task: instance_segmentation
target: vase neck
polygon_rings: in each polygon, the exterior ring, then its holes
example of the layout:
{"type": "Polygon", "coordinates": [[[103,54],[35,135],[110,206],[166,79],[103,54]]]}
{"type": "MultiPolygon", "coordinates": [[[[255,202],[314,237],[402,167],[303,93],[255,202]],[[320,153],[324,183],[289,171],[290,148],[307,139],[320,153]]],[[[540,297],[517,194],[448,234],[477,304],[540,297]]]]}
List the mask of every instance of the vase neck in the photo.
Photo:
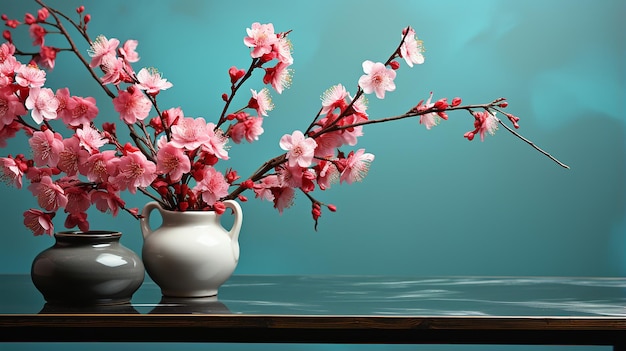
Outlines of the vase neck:
{"type": "Polygon", "coordinates": [[[219,216],[213,211],[187,211],[183,212],[175,211],[162,210],[161,214],[163,218],[163,225],[207,225],[213,223],[219,223],[219,216]]]}

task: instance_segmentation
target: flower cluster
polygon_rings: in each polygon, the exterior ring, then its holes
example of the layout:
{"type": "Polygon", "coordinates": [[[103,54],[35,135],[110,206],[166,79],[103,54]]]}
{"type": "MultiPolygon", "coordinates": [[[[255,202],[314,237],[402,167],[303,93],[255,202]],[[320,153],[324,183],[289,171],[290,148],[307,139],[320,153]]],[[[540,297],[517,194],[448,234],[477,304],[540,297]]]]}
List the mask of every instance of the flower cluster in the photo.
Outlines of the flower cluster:
{"type": "Polygon", "coordinates": [[[101,35],[91,40],[86,30],[91,19],[82,5],[73,18],[36,0],[42,6],[36,15],[26,13],[23,22],[1,15],[8,29],[3,32],[4,43],[0,47],[0,146],[5,147],[8,140],[20,132],[27,133],[30,152],[0,158],[0,176],[15,187],[22,188],[26,178],[29,190],[37,199],[40,209],[30,209],[24,213],[24,224],[37,235],[54,233],[53,218],[60,210],[66,214],[64,227],[88,230],[87,210],[93,206],[98,210],[116,215],[121,209],[138,218],[138,210],[126,207],[122,192],[141,193],[161,203],[164,208],[181,211],[204,210],[225,211],[223,201],[227,199],[247,200],[244,193],[249,190],[258,198],[270,201],[279,212],[290,206],[297,192],[302,192],[311,202],[315,225],[324,208],[335,212],[335,206],[321,202],[313,196],[313,191],[329,189],[333,183],[350,183],[362,181],[375,157],[361,148],[344,153],[341,148],[356,146],[365,125],[415,117],[428,129],[448,118],[448,113],[455,110],[467,110],[474,118],[474,128],[464,136],[471,141],[477,133],[483,139],[500,125],[518,135],[495,116],[500,112],[518,129],[518,118],[502,111],[508,103],[502,98],[481,105],[461,105],[461,98],[432,100],[432,95],[400,115],[372,120],[367,112],[368,102],[364,95],[373,94],[380,100],[395,89],[394,80],[403,60],[409,68],[424,62],[422,42],[411,27],[403,29],[398,46],[386,62],[366,61],[362,63],[363,73],[352,96],[341,83],[330,87],[322,96],[320,109],[307,128],[284,135],[277,145],[285,152],[265,162],[249,177],[243,178],[233,169],[222,169],[217,165],[229,159],[228,144],[253,143],[264,133],[263,120],[273,108],[270,89],[281,95],[291,84],[293,58],[289,32],[276,32],[272,24],[252,23],[242,41],[249,50],[251,62],[247,69],[228,68],[229,91],[221,96],[225,107],[213,122],[200,117],[186,116],[181,107],[159,108],[157,96],[173,86],[156,68],[134,68],[139,60],[136,40],[121,41],[101,35]],[[96,80],[118,114],[121,124],[130,134],[130,140],[120,138],[117,124],[108,122],[96,124],[99,111],[94,97],[84,97],[70,91],[70,87],[51,88],[46,86],[46,77],[54,68],[57,55],[66,50],[79,59],[87,73],[96,80]],[[231,108],[236,93],[246,94],[242,87],[257,72],[261,72],[263,88],[250,90],[247,104],[236,109],[231,108]],[[20,51],[12,40],[12,29],[26,26],[37,51],[20,51]],[[47,36],[59,33],[66,38],[67,47],[47,46],[47,36]],[[64,25],[74,26],[86,44],[88,50],[81,50],[64,25]]]}

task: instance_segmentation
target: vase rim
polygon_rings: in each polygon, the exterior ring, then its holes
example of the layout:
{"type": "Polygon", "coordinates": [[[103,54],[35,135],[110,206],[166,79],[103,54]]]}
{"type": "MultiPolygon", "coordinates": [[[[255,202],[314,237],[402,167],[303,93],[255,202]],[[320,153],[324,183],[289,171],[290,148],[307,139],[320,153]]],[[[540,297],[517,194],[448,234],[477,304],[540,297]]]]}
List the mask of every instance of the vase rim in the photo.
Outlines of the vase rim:
{"type": "Polygon", "coordinates": [[[54,237],[69,238],[89,238],[93,239],[100,238],[98,239],[111,238],[116,238],[121,237],[122,233],[120,231],[102,230],[89,230],[87,231],[63,231],[54,233],[54,237]]]}

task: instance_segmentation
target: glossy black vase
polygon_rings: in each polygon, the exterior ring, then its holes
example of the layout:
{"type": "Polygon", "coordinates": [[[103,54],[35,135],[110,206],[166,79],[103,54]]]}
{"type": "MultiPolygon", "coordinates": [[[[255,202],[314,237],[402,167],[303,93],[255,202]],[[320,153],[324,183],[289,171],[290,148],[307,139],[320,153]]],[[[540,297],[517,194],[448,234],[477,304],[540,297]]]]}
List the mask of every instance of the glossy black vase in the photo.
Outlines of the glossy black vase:
{"type": "Polygon", "coordinates": [[[49,304],[73,306],[122,304],[129,303],[134,292],[140,287],[143,282],[145,274],[143,263],[137,254],[120,244],[121,233],[113,231],[97,231],[77,232],[69,231],[55,233],[55,244],[35,257],[31,269],[31,277],[34,284],[49,304]]]}

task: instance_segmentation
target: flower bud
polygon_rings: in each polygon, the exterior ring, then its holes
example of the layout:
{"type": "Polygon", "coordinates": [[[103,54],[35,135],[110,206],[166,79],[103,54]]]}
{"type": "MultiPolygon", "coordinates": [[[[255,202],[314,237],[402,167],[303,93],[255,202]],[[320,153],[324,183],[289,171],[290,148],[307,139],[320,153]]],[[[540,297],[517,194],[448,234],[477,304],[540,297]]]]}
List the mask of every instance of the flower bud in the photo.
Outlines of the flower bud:
{"type": "Polygon", "coordinates": [[[241,183],[241,184],[244,188],[251,189],[254,187],[254,182],[250,179],[248,179],[241,183]]]}
{"type": "Polygon", "coordinates": [[[76,8],[76,12],[80,14],[81,13],[85,10],[85,7],[82,5],[76,8]]]}
{"type": "Polygon", "coordinates": [[[399,62],[398,62],[394,60],[390,62],[389,65],[393,70],[396,70],[400,68],[400,66],[399,62]]]}
{"type": "Polygon", "coordinates": [[[440,99],[434,103],[434,108],[438,109],[439,110],[444,110],[448,108],[449,106],[448,101],[447,103],[447,98],[444,98],[440,99]]]}
{"type": "Polygon", "coordinates": [[[243,202],[247,202],[248,200],[249,199],[245,196],[240,194],[239,196],[238,194],[238,197],[239,201],[243,202]]]}
{"type": "Polygon", "coordinates": [[[224,204],[224,203],[218,201],[213,204],[213,209],[216,213],[216,214],[220,215],[224,213],[226,209],[226,207],[224,204]]]}
{"type": "Polygon", "coordinates": [[[222,100],[226,102],[227,100],[228,102],[228,95],[225,93],[223,93],[221,97],[222,97],[222,100]]]}
{"type": "Polygon", "coordinates": [[[470,141],[472,141],[474,139],[475,133],[473,132],[468,132],[464,134],[464,137],[468,139],[470,141]]]}
{"type": "Polygon", "coordinates": [[[460,97],[457,97],[453,98],[451,106],[454,107],[455,107],[461,104],[462,101],[460,97]]]}
{"type": "Polygon", "coordinates": [[[240,178],[236,171],[232,170],[231,170],[226,173],[226,178],[227,182],[231,184],[235,181],[240,178]]]}
{"type": "Polygon", "coordinates": [[[335,205],[331,204],[328,204],[327,207],[331,212],[336,212],[337,209],[335,205]]]}
{"type": "Polygon", "coordinates": [[[86,14],[84,17],[84,21],[85,25],[90,22],[91,18],[91,15],[90,14],[86,14]]]}
{"type": "Polygon", "coordinates": [[[229,74],[231,81],[232,84],[234,84],[245,75],[245,71],[234,66],[232,66],[229,70],[229,74]]]}
{"type": "Polygon", "coordinates": [[[189,208],[189,203],[185,201],[181,202],[180,202],[178,206],[179,210],[184,212],[185,211],[189,208]]]}
{"type": "Polygon", "coordinates": [[[26,13],[24,19],[25,24],[30,25],[36,23],[36,19],[35,18],[32,14],[28,13],[26,13]]]}
{"type": "Polygon", "coordinates": [[[2,35],[5,40],[9,42],[12,42],[11,32],[8,30],[4,30],[2,35]]]}
{"type": "Polygon", "coordinates": [[[47,8],[43,7],[44,8],[39,9],[37,15],[37,19],[40,23],[41,22],[45,21],[48,17],[49,16],[49,12],[47,8]]]}

